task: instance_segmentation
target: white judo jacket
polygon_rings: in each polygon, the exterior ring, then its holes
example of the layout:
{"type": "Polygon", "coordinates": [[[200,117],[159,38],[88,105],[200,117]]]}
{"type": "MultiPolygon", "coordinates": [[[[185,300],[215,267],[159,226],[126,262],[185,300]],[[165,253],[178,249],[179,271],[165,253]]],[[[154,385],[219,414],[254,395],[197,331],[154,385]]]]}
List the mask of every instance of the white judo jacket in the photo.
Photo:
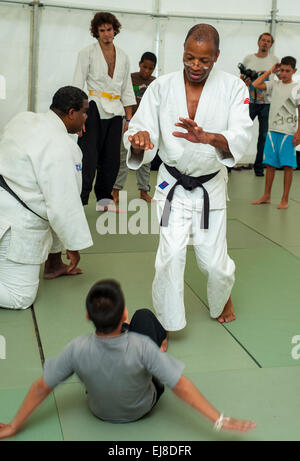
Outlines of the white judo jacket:
{"type": "Polygon", "coordinates": [[[39,114],[28,112],[18,114],[6,126],[0,140],[0,173],[4,178],[8,185],[26,205],[44,219],[42,219],[26,209],[14,198],[7,192],[0,188],[0,239],[8,229],[11,229],[11,239],[7,257],[12,261],[28,264],[40,264],[47,259],[49,252],[60,252],[63,248],[71,250],[80,250],[88,247],[93,244],[90,232],[80,197],[81,187],[81,169],[82,154],[80,148],[70,136],[63,122],[51,109],[48,113],[39,114]]]}
{"type": "MultiPolygon", "coordinates": [[[[168,165],[177,168],[181,173],[196,177],[209,174],[221,170],[218,174],[204,185],[210,197],[210,209],[226,209],[227,189],[227,171],[225,166],[232,167],[237,163],[241,162],[251,140],[253,124],[249,116],[249,98],[248,89],[241,79],[227,73],[213,69],[204,85],[195,116],[195,122],[207,132],[221,134],[227,139],[231,155],[226,154],[208,144],[194,143],[171,135],[175,131],[186,131],[173,125],[179,121],[179,117],[188,118],[188,113],[183,70],[165,75],[158,78],[148,87],[141,101],[139,108],[130,122],[128,131],[124,135],[124,143],[128,149],[127,162],[128,168],[137,169],[143,164],[151,162],[158,149],[161,160],[168,165]],[[149,132],[154,148],[141,155],[133,155],[131,151],[128,137],[141,130],[149,132]]],[[[197,188],[192,191],[185,190],[181,185],[175,189],[172,205],[201,210],[203,203],[203,192],[201,188],[197,188]]],[[[164,200],[176,179],[171,176],[162,163],[159,172],[154,200],[164,200]]]]}
{"type": "Polygon", "coordinates": [[[73,85],[83,90],[86,82],[89,96],[89,101],[93,100],[96,103],[101,119],[108,119],[117,116],[124,116],[125,112],[124,107],[135,105],[136,101],[132,85],[129,58],[123,50],[115,46],[116,58],[114,73],[112,79],[108,74],[108,66],[99,43],[97,42],[82,49],[79,53],[73,80],[73,85]]]}

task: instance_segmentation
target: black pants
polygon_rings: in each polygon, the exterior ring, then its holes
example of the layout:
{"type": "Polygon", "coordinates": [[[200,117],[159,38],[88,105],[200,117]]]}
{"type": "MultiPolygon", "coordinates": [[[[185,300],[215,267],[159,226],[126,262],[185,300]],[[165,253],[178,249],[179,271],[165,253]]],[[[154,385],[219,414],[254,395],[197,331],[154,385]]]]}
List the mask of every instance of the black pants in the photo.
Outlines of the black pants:
{"type": "Polygon", "coordinates": [[[111,192],[119,171],[120,163],[120,146],[122,131],[122,116],[116,116],[110,119],[100,119],[98,109],[95,102],[91,101],[89,105],[88,116],[85,126],[86,130],[82,137],[78,138],[78,144],[81,149],[83,154],[82,169],[82,190],[81,197],[83,205],[87,204],[92,187],[96,172],[97,174],[94,189],[97,201],[106,199],[112,200],[111,192]]]}
{"type": "MultiPolygon", "coordinates": [[[[146,309],[140,309],[135,312],[129,325],[127,324],[123,324],[123,328],[138,333],[145,335],[149,337],[160,347],[162,342],[167,336],[166,331],[162,326],[154,314],[150,310],[146,309]]],[[[157,395],[155,405],[164,391],[164,387],[153,375],[152,380],[157,392],[157,395]]]]}
{"type": "Polygon", "coordinates": [[[256,174],[263,174],[263,163],[262,165],[263,157],[264,147],[268,129],[268,120],[269,114],[270,104],[257,104],[251,103],[249,106],[250,116],[253,121],[257,115],[258,119],[259,125],[259,132],[257,146],[257,152],[256,159],[254,165],[254,169],[256,174]]]}

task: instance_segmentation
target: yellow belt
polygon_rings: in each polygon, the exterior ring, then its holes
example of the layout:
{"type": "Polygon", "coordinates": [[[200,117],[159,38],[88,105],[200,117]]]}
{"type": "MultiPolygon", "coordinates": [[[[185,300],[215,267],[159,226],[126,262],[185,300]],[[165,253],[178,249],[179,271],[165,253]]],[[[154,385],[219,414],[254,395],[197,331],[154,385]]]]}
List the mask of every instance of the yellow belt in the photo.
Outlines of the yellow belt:
{"type": "Polygon", "coordinates": [[[110,101],[115,100],[121,99],[119,95],[115,95],[107,92],[102,92],[95,90],[89,90],[89,94],[92,96],[100,96],[109,99],[110,101]]]}

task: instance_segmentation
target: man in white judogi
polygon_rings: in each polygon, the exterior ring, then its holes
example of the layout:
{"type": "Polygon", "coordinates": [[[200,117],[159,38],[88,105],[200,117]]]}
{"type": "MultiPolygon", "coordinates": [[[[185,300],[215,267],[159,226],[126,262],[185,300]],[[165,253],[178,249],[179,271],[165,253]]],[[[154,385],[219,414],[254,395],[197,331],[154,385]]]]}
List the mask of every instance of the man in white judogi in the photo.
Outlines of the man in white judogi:
{"type": "Polygon", "coordinates": [[[17,115],[5,127],[0,143],[0,307],[16,309],[24,309],[31,306],[38,290],[40,266],[46,260],[44,277],[48,279],[64,275],[74,275],[82,272],[77,266],[80,258],[79,251],[92,245],[91,235],[80,198],[81,184],[81,168],[82,154],[78,146],[68,133],[75,133],[81,130],[87,116],[88,102],[87,95],[78,88],[64,87],[57,91],[49,111],[41,114],[26,112],[17,115]],[[67,256],[70,261],[69,266],[62,263],[61,254],[62,249],[67,249],[67,256]]]}
{"type": "Polygon", "coordinates": [[[161,221],[160,241],[155,264],[156,272],[153,284],[153,303],[159,319],[166,330],[173,331],[182,329],[186,324],[183,296],[186,249],[191,234],[194,241],[194,247],[199,268],[208,274],[208,283],[207,287],[210,315],[222,322],[229,322],[235,319],[231,295],[234,280],[235,264],[227,255],[226,232],[226,200],[227,166],[231,167],[240,161],[251,139],[252,122],[249,117],[249,103],[247,86],[238,78],[212,68],[219,57],[219,34],[212,26],[201,24],[189,30],[184,47],[184,70],[160,77],[149,86],[124,138],[130,148],[128,155],[128,166],[133,169],[152,160],[158,148],[163,163],[160,169],[154,198],[158,203],[158,210],[161,221]],[[174,124],[180,128],[174,133],[174,124]]]}
{"type": "Polygon", "coordinates": [[[89,95],[89,117],[84,131],[78,142],[83,154],[83,184],[81,198],[84,205],[88,203],[89,197],[96,171],[97,173],[94,189],[97,201],[96,210],[103,211],[107,206],[116,210],[111,193],[120,168],[120,147],[122,131],[122,117],[126,115],[125,131],[132,116],[132,106],[136,104],[135,96],[132,88],[129,59],[123,50],[115,46],[113,42],[115,37],[120,31],[121,25],[115,16],[110,13],[98,12],[91,21],[91,33],[97,42],[83,49],[79,53],[73,81],[73,85],[83,89],[86,82],[89,95]]]}

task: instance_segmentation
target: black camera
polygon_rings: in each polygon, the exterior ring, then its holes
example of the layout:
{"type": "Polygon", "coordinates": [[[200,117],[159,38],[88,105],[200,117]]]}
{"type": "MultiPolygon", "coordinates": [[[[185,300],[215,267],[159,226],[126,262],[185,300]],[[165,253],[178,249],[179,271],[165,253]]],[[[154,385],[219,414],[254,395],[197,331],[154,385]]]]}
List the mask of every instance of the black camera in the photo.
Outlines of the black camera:
{"type": "Polygon", "coordinates": [[[240,64],[239,62],[238,67],[240,71],[241,75],[243,75],[243,79],[246,80],[246,78],[250,78],[252,82],[253,81],[257,79],[259,75],[255,70],[247,69],[241,62],[240,64]]]}

